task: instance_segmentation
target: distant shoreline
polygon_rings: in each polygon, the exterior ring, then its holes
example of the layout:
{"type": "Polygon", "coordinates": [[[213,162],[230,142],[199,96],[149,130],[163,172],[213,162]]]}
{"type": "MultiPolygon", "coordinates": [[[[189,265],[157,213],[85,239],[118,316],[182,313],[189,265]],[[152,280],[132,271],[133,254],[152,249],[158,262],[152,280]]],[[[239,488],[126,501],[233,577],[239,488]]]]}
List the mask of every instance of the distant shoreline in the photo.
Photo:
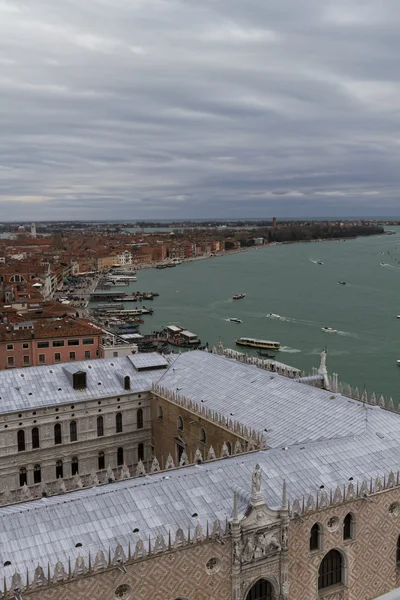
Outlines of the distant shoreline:
{"type": "MultiPolygon", "coordinates": [[[[352,236],[341,238],[326,238],[307,240],[294,240],[282,242],[275,242],[268,244],[258,245],[235,249],[226,251],[222,253],[212,253],[195,257],[191,257],[178,259],[183,263],[193,262],[206,259],[217,258],[241,253],[254,250],[259,250],[284,245],[303,243],[337,242],[344,242],[348,240],[354,240],[363,237],[371,237],[377,235],[379,236],[388,234],[374,233],[368,236],[352,236]]],[[[134,266],[137,270],[153,268],[157,268],[157,265],[167,264],[168,260],[163,262],[150,263],[134,266]]]]}

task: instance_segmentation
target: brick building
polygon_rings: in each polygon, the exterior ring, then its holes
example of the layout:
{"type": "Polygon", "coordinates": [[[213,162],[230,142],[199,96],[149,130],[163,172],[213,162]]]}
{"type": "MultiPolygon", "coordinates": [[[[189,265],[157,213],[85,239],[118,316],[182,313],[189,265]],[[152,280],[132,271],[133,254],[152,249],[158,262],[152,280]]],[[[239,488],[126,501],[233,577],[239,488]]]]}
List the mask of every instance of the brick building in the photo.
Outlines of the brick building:
{"type": "Polygon", "coordinates": [[[102,330],[85,320],[73,318],[65,318],[58,320],[51,320],[23,321],[0,325],[0,369],[7,369],[58,363],[86,360],[100,357],[100,345],[102,330]]]}
{"type": "MultiPolygon", "coordinates": [[[[55,494],[50,490],[45,499],[30,499],[39,492],[31,482],[11,491],[9,484],[0,492],[0,503],[14,505],[0,508],[3,598],[42,600],[109,600],[370,600],[400,586],[400,509],[399,450],[400,416],[389,401],[377,403],[374,395],[360,402],[357,393],[341,389],[336,377],[328,378],[323,354],[319,371],[310,377],[295,376],[288,368],[275,373],[271,364],[220,350],[219,355],[196,351],[168,358],[169,367],[155,355],[129,357],[112,361],[94,361],[97,370],[92,378],[88,362],[78,366],[90,380],[88,388],[54,396],[49,382],[38,410],[44,429],[58,425],[54,406],[62,410],[68,422],[72,398],[86,425],[97,416],[95,387],[97,379],[107,383],[100,400],[114,421],[115,392],[123,396],[126,418],[137,424],[138,392],[144,393],[148,427],[147,456],[130,469],[126,464],[119,470],[81,475],[81,461],[76,475],[59,480],[55,494]],[[113,389],[129,367],[131,392],[113,389]]],[[[23,398],[11,380],[5,401],[9,414],[0,414],[0,453],[8,456],[7,439],[16,437],[21,418],[29,440],[33,405],[22,408],[23,398]]],[[[87,437],[92,445],[91,461],[96,459],[96,434],[87,437]]],[[[130,432],[138,440],[141,432],[133,427],[130,432]]],[[[81,453],[86,451],[84,432],[81,453]]]]}

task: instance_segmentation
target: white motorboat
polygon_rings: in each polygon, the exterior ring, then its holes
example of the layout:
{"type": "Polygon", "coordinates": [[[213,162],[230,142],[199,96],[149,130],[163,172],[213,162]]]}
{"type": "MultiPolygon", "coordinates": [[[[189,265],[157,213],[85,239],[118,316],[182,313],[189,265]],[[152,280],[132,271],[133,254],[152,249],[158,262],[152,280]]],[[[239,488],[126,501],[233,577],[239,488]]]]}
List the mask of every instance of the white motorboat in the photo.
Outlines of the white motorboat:
{"type": "Polygon", "coordinates": [[[400,315],[397,315],[397,319],[400,319],[400,315]]]}
{"type": "Polygon", "coordinates": [[[242,323],[242,320],[241,320],[237,318],[230,318],[229,321],[237,323],[242,323]]]}
{"type": "Polygon", "coordinates": [[[329,327],[325,327],[321,328],[322,330],[323,331],[329,333],[337,333],[337,329],[336,329],[329,327]]]}
{"type": "Polygon", "coordinates": [[[268,318],[281,319],[281,316],[278,314],[272,313],[271,313],[267,314],[267,316],[268,318]]]}
{"type": "Polygon", "coordinates": [[[397,360],[397,365],[400,366],[400,360],[397,360]]]}

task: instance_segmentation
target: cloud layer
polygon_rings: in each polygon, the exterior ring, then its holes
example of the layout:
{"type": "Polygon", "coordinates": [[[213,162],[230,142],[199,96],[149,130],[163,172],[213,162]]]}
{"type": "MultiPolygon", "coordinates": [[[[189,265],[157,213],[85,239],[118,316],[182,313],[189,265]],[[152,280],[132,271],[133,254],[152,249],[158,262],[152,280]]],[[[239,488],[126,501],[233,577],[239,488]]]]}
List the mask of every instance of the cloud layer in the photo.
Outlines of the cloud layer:
{"type": "Polygon", "coordinates": [[[103,219],[301,216],[372,215],[400,215],[399,195],[400,183],[400,75],[398,70],[400,3],[396,0],[246,0],[62,0],[0,0],[0,219],[103,219]]]}

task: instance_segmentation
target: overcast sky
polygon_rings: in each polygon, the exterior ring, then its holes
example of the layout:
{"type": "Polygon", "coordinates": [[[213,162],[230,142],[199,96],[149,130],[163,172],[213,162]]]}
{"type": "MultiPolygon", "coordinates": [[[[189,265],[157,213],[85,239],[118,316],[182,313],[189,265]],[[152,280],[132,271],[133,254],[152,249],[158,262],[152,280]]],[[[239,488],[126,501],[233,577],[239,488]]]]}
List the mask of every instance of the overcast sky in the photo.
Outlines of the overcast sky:
{"type": "Polygon", "coordinates": [[[0,219],[102,219],[373,215],[400,215],[400,137],[399,0],[0,0],[0,219]]]}

